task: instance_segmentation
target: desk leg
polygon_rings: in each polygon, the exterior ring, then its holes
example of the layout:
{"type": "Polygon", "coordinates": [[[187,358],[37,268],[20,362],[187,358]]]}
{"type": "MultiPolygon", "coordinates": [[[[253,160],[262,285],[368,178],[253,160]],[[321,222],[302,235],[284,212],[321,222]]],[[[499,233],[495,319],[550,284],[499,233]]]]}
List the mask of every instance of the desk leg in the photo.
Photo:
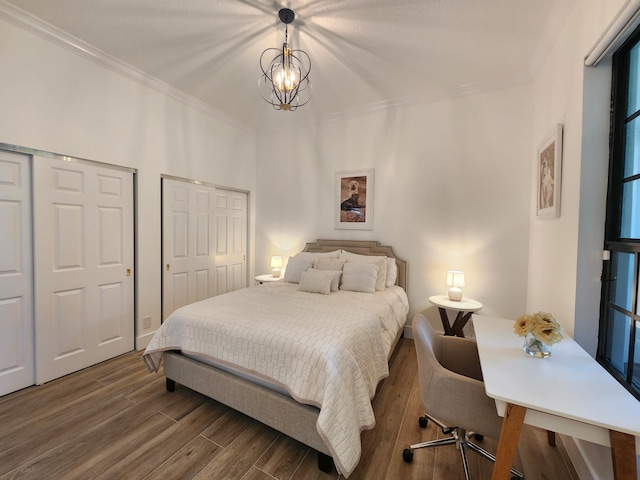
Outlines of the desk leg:
{"type": "Polygon", "coordinates": [[[631,435],[615,431],[609,431],[614,473],[614,480],[637,480],[635,437],[631,435]]]}
{"type": "Polygon", "coordinates": [[[496,462],[493,469],[491,480],[504,480],[509,479],[510,472],[516,453],[526,411],[525,407],[518,405],[507,403],[496,454],[496,462]]]}

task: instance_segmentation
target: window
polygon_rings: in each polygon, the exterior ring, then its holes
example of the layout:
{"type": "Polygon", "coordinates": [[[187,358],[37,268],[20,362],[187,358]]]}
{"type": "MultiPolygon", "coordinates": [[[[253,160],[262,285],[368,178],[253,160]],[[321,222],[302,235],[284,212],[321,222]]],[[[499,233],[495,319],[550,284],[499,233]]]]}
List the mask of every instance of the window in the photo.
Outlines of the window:
{"type": "Polygon", "coordinates": [[[597,359],[606,368],[640,400],[640,312],[639,297],[640,233],[640,31],[636,31],[613,56],[612,128],[606,227],[605,232],[605,249],[610,252],[609,261],[604,261],[600,326],[597,359]]]}

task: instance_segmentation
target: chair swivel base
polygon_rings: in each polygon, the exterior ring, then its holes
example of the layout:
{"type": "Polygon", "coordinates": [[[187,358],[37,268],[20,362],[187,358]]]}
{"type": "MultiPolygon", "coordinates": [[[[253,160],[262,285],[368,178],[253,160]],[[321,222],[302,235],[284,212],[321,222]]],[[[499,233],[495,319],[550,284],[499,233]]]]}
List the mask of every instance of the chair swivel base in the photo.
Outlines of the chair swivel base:
{"type": "MultiPolygon", "coordinates": [[[[411,463],[413,459],[413,450],[421,448],[432,447],[455,444],[461,454],[466,480],[471,479],[467,457],[467,450],[469,449],[490,460],[495,462],[495,456],[485,450],[481,447],[470,441],[470,437],[474,437],[480,440],[483,437],[472,432],[468,433],[462,429],[455,427],[443,427],[438,421],[437,423],[443,428],[451,428],[450,437],[411,445],[410,448],[403,451],[403,458],[406,463],[411,463]]],[[[510,471],[512,480],[520,480],[524,478],[523,474],[512,468],[510,471]]],[[[423,422],[421,421],[421,427],[423,422]]]]}

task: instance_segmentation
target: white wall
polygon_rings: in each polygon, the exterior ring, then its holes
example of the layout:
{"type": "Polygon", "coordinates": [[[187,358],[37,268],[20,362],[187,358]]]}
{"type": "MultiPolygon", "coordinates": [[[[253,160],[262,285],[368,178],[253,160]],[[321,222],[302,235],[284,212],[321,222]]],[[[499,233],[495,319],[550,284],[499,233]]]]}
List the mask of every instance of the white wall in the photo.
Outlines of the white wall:
{"type": "Polygon", "coordinates": [[[35,149],[137,169],[137,308],[137,348],[143,348],[152,332],[160,326],[161,289],[160,208],[160,175],[167,174],[255,192],[255,133],[232,120],[227,121],[202,110],[193,108],[171,96],[152,89],[10,23],[0,19],[0,103],[2,110],[0,117],[0,142],[35,149]],[[146,316],[152,316],[152,327],[144,330],[142,320],[146,316]]]}
{"type": "MultiPolygon", "coordinates": [[[[584,58],[625,2],[621,0],[590,0],[575,3],[565,22],[535,76],[533,138],[536,144],[542,141],[548,130],[558,123],[564,123],[564,147],[562,179],[561,218],[540,221],[532,206],[527,311],[545,310],[552,312],[565,328],[586,350],[595,356],[598,323],[608,164],[608,135],[610,84],[610,62],[605,62],[596,69],[584,66],[584,58]]],[[[531,183],[531,204],[535,198],[535,184],[531,183]]]]}
{"type": "Polygon", "coordinates": [[[532,111],[531,90],[527,85],[496,91],[485,91],[452,99],[373,111],[311,126],[292,126],[258,133],[256,272],[267,272],[269,255],[280,254],[286,258],[317,238],[372,239],[394,247],[397,255],[409,261],[408,290],[412,314],[428,308],[428,296],[446,293],[445,276],[448,269],[465,270],[467,285],[463,293],[484,303],[482,313],[510,317],[522,314],[526,302],[529,223],[529,201],[532,111]],[[372,231],[334,230],[334,193],[335,171],[375,168],[375,200],[374,225],[372,231]]]}

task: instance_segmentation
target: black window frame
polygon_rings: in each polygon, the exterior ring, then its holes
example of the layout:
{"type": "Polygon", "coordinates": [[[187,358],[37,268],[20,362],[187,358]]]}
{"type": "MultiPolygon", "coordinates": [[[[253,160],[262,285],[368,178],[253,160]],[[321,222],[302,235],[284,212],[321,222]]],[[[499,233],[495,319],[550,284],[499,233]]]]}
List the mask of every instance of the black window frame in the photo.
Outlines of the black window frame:
{"type": "MultiPolygon", "coordinates": [[[[622,216],[623,185],[629,181],[640,179],[640,174],[624,179],[624,173],[626,146],[626,126],[632,120],[640,117],[640,109],[628,115],[628,104],[631,49],[640,43],[640,27],[627,40],[613,55],[610,134],[609,172],[604,245],[605,252],[610,252],[611,257],[603,262],[602,288],[598,345],[596,360],[638,399],[640,399],[640,366],[634,366],[636,330],[640,321],[638,291],[638,280],[640,272],[640,239],[624,238],[620,236],[622,216]],[[609,337],[609,323],[614,321],[609,315],[611,311],[616,311],[630,318],[629,339],[629,350],[627,358],[628,372],[622,373],[608,360],[609,344],[613,341],[609,337]],[[617,253],[629,253],[634,255],[633,275],[630,311],[615,304],[611,298],[612,282],[616,282],[615,274],[617,267],[615,260],[617,253]]],[[[640,91],[640,77],[638,87],[640,91]]]]}

